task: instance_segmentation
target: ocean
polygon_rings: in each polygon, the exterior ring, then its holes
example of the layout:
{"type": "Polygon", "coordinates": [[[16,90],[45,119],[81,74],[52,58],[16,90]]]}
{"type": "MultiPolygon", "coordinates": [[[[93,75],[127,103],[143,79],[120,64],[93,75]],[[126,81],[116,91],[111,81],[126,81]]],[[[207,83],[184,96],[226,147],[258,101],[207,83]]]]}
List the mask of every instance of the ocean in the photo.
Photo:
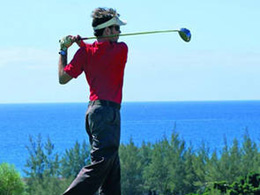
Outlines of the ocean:
{"type": "MultiPolygon", "coordinates": [[[[248,133],[252,140],[259,144],[260,136],[260,101],[199,101],[197,102],[127,102],[122,104],[121,115],[121,143],[128,144],[131,138],[137,146],[141,146],[142,142],[149,142],[154,143],[166,137],[170,139],[172,133],[175,132],[179,134],[180,139],[184,140],[189,146],[191,143],[195,150],[199,148],[203,141],[212,150],[221,150],[224,144],[225,139],[230,147],[235,137],[242,144],[244,134],[248,133]]],[[[50,138],[55,147],[55,151],[61,153],[74,146],[76,141],[82,142],[84,140],[89,141],[85,129],[85,115],[87,108],[87,103],[45,103],[43,104],[0,104],[0,162],[7,162],[14,165],[22,174],[24,166],[28,157],[28,152],[26,148],[29,144],[29,136],[31,136],[36,140],[39,133],[44,140],[50,138]]]]}

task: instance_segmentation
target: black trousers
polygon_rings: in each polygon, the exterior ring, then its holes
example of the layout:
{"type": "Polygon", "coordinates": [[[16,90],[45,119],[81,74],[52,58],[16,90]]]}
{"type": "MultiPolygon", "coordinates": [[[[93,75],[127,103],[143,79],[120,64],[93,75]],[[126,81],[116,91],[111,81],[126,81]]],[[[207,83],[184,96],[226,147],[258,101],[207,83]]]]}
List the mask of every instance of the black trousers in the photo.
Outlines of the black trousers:
{"type": "Polygon", "coordinates": [[[86,116],[86,130],[89,136],[89,140],[91,145],[91,164],[82,168],[78,175],[65,192],[64,195],[94,195],[99,189],[99,194],[106,195],[121,195],[120,172],[120,164],[118,152],[119,147],[120,143],[120,105],[114,103],[110,104],[110,102],[104,101],[96,101],[94,102],[90,102],[86,116]]]}

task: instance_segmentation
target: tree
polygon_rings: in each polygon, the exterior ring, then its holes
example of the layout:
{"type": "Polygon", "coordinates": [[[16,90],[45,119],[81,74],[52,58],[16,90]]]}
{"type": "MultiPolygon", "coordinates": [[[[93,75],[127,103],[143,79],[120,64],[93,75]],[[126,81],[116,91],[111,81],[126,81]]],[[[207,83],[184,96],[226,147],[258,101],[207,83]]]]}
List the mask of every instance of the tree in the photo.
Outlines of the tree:
{"type": "Polygon", "coordinates": [[[192,147],[190,147],[186,150],[188,151],[185,151],[184,156],[185,174],[185,178],[183,182],[184,182],[185,188],[186,189],[183,189],[185,194],[191,193],[196,191],[197,190],[197,186],[196,188],[195,184],[198,180],[198,178],[195,171],[194,167],[194,163],[195,159],[194,157],[195,155],[193,151],[192,147]]]}
{"type": "MultiPolygon", "coordinates": [[[[185,141],[181,140],[178,134],[174,132],[169,140],[165,137],[160,141],[153,144],[149,143],[147,144],[143,143],[141,147],[137,147],[131,138],[129,144],[121,144],[120,149],[122,193],[125,194],[137,195],[141,194],[158,195],[178,194],[179,195],[196,193],[205,195],[244,194],[259,194],[259,184],[260,178],[259,173],[260,162],[259,160],[260,154],[256,144],[246,135],[240,148],[238,142],[235,138],[231,147],[228,147],[226,140],[224,146],[220,152],[215,151],[210,154],[209,149],[204,142],[200,148],[194,152],[192,146],[185,148],[185,141]],[[255,173],[248,176],[249,172],[255,173]]],[[[75,176],[83,166],[89,163],[89,146],[84,142],[80,145],[77,141],[73,148],[66,150],[64,154],[60,157],[54,150],[54,146],[49,138],[44,144],[39,135],[36,141],[30,137],[31,144],[27,148],[30,155],[27,161],[27,174],[28,178],[25,179],[28,187],[28,193],[34,195],[53,195],[60,194],[64,191],[75,176]]]]}
{"type": "Polygon", "coordinates": [[[251,172],[255,172],[259,171],[260,163],[259,154],[257,146],[257,144],[252,141],[247,131],[246,131],[243,142],[242,149],[242,170],[241,174],[244,176],[251,172]]]}
{"type": "Polygon", "coordinates": [[[234,178],[232,176],[231,170],[233,170],[232,166],[233,166],[230,156],[230,154],[226,138],[224,140],[224,146],[222,150],[221,157],[219,161],[219,168],[218,170],[220,177],[222,178],[214,178],[217,179],[214,181],[219,181],[221,180],[219,179],[224,178],[224,181],[230,184],[231,184],[233,180],[234,182],[234,178]]]}
{"type": "Polygon", "coordinates": [[[133,139],[130,139],[130,143],[127,145],[121,144],[120,149],[120,156],[122,183],[122,194],[128,194],[135,195],[142,194],[143,190],[143,184],[144,182],[142,176],[143,169],[143,165],[142,163],[144,160],[142,156],[140,154],[140,149],[136,146],[134,144],[132,140],[133,139]]]}
{"type": "Polygon", "coordinates": [[[197,176],[197,181],[194,182],[194,185],[198,188],[198,192],[200,193],[204,191],[207,185],[207,179],[209,175],[208,165],[210,161],[209,152],[209,148],[203,141],[200,147],[196,152],[195,156],[194,157],[194,162],[193,164],[196,176],[197,176]]]}
{"type": "Polygon", "coordinates": [[[185,161],[185,153],[186,151],[185,142],[179,138],[179,134],[175,132],[173,132],[171,136],[170,145],[170,147],[168,153],[168,159],[170,167],[170,181],[171,191],[175,194],[184,194],[186,190],[187,191],[185,182],[187,174],[186,170],[185,161]]]}
{"type": "Polygon", "coordinates": [[[27,159],[24,171],[28,178],[33,179],[31,180],[38,179],[42,179],[46,175],[55,177],[59,177],[60,176],[59,167],[59,157],[57,153],[53,154],[54,146],[51,141],[49,137],[44,145],[42,142],[42,138],[40,134],[39,134],[37,139],[35,142],[32,136],[29,137],[30,145],[31,146],[26,146],[27,149],[29,153],[29,158],[27,159]]]}
{"type": "Polygon", "coordinates": [[[16,171],[15,167],[12,165],[6,163],[2,163],[1,165],[0,163],[0,194],[3,195],[19,195],[24,194],[25,189],[25,185],[22,180],[18,171],[16,171]]]}
{"type": "Polygon", "coordinates": [[[54,146],[49,137],[45,143],[42,142],[42,138],[39,133],[37,140],[35,141],[32,136],[29,137],[30,145],[26,147],[29,153],[29,157],[26,162],[25,169],[24,171],[27,177],[26,179],[26,185],[28,186],[27,191],[28,193],[33,195],[37,194],[44,195],[53,195],[60,194],[63,192],[70,181],[62,179],[60,173],[60,159],[58,154],[54,152],[54,146]]]}
{"type": "Polygon", "coordinates": [[[238,179],[239,176],[241,176],[242,157],[241,153],[241,149],[239,148],[239,144],[237,139],[235,139],[234,138],[232,147],[230,149],[230,157],[229,155],[230,161],[229,159],[230,164],[229,171],[230,177],[228,181],[232,183],[233,181],[238,179]]]}
{"type": "Polygon", "coordinates": [[[162,194],[169,194],[170,192],[170,183],[171,179],[170,170],[170,161],[168,161],[169,150],[170,146],[168,141],[165,137],[163,140],[153,145],[152,149],[153,147],[151,158],[151,163],[146,167],[145,168],[144,172],[144,176],[146,188],[153,191],[157,191],[157,193],[162,194]]]}
{"type": "Polygon", "coordinates": [[[77,140],[73,148],[66,150],[65,153],[62,158],[61,163],[61,174],[63,178],[65,178],[76,177],[79,172],[82,168],[83,167],[90,163],[90,149],[85,140],[84,140],[81,146],[77,140]]]}

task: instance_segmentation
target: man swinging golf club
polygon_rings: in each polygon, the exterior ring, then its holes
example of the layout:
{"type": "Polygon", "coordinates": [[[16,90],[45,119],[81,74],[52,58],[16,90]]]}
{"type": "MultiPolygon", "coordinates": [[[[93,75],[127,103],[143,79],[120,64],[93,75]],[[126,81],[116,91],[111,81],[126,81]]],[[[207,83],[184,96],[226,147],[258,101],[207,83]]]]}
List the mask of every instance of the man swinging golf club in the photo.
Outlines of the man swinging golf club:
{"type": "Polygon", "coordinates": [[[60,42],[61,48],[59,62],[59,80],[60,84],[65,84],[73,78],[77,78],[83,71],[90,88],[90,100],[86,116],[86,129],[91,146],[91,164],[82,168],[78,175],[72,183],[64,193],[64,195],[94,195],[98,189],[100,194],[113,195],[117,195],[121,194],[120,176],[120,165],[118,152],[120,141],[120,106],[122,99],[122,93],[124,70],[127,60],[128,48],[126,44],[122,42],[118,42],[120,32],[120,26],[127,24],[119,19],[119,15],[114,9],[102,8],[98,8],[92,12],[93,19],[92,24],[97,41],[92,44],[85,44],[79,37],[69,36],[64,37],[60,42]],[[80,47],[69,64],[67,64],[67,50],[75,41],[80,47]]]}

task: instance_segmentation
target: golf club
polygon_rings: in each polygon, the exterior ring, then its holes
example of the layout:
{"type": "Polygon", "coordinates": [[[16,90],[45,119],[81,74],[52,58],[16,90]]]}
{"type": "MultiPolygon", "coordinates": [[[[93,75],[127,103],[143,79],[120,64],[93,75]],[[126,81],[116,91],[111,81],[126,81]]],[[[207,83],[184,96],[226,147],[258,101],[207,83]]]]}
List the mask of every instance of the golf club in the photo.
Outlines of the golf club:
{"type": "MultiPolygon", "coordinates": [[[[191,34],[189,30],[185,28],[181,28],[180,30],[168,30],[152,31],[143,32],[129,33],[121,34],[118,36],[126,36],[141,35],[150,34],[163,33],[178,32],[179,36],[186,42],[189,42],[191,39],[191,34]]],[[[86,38],[81,38],[81,40],[97,39],[95,38],[97,37],[84,37],[86,38]]],[[[119,35],[112,35],[108,36],[105,37],[112,37],[117,36],[119,35]]]]}

